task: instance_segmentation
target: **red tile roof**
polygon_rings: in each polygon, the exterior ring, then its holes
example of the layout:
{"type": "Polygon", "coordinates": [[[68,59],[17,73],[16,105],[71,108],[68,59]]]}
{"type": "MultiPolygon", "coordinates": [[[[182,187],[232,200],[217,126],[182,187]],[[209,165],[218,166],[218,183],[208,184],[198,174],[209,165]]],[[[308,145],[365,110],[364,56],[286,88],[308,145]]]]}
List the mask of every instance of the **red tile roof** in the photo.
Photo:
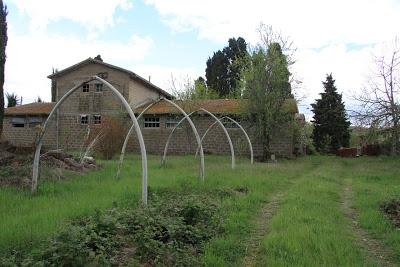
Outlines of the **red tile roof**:
{"type": "MultiPolygon", "coordinates": [[[[215,99],[211,100],[195,100],[185,101],[179,100],[173,101],[178,105],[186,111],[184,112],[189,112],[194,111],[200,108],[203,108],[210,112],[217,114],[237,114],[243,111],[245,100],[235,99],[215,99]]],[[[146,111],[146,114],[157,114],[180,113],[173,105],[163,100],[154,105],[150,109],[146,111]]],[[[142,112],[148,105],[148,103],[136,109],[135,112],[138,113],[142,112]]]]}
{"type": "Polygon", "coordinates": [[[43,102],[39,103],[33,103],[7,108],[5,110],[5,116],[22,115],[48,115],[54,107],[56,103],[46,103],[43,102]]]}

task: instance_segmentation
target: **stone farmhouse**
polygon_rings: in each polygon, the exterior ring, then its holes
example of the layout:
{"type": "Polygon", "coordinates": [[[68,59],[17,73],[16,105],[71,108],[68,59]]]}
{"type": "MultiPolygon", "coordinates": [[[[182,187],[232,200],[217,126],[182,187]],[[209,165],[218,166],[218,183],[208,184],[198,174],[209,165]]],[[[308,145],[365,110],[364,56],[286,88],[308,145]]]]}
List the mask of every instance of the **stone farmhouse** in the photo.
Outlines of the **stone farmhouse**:
{"type": "MultiPolygon", "coordinates": [[[[101,124],[105,117],[120,116],[125,116],[127,128],[131,126],[131,121],[126,114],[122,114],[122,107],[119,101],[107,87],[97,81],[93,81],[85,84],[68,98],[62,105],[51,123],[44,137],[44,146],[49,148],[80,149],[84,143],[88,130],[101,124]]],[[[87,80],[94,75],[101,77],[117,88],[130,104],[136,114],[140,113],[148,104],[162,97],[173,99],[172,95],[131,71],[104,62],[98,59],[89,58],[49,76],[50,79],[56,82],[56,100],[60,99],[71,88],[87,80]]],[[[56,103],[33,103],[5,109],[3,138],[18,146],[33,146],[41,126],[56,103]]],[[[165,101],[160,101],[148,110],[139,122],[144,137],[147,153],[161,154],[169,134],[183,116],[171,105],[165,101]]],[[[177,104],[189,112],[203,108],[213,113],[218,117],[229,116],[240,121],[240,116],[243,111],[243,100],[233,99],[217,99],[191,102],[175,100],[177,104]]],[[[175,132],[169,147],[169,154],[181,154],[194,153],[197,147],[194,137],[186,123],[175,132]]],[[[203,146],[205,153],[224,154],[230,153],[229,144],[222,130],[218,127],[214,127],[204,140],[203,146]]],[[[271,143],[271,151],[280,157],[292,157],[296,151],[293,142],[293,135],[289,132],[284,132],[274,137],[271,143]]],[[[239,128],[234,123],[224,122],[231,137],[237,155],[249,155],[249,150],[245,137],[239,128]]],[[[197,112],[192,118],[201,136],[215,120],[203,112],[197,112]]],[[[241,123],[248,132],[253,144],[254,155],[259,157],[262,153],[261,147],[250,127],[249,123],[242,121],[241,123]]],[[[128,147],[130,151],[139,151],[139,145],[133,133],[128,147]]],[[[293,102],[291,108],[292,115],[302,118],[297,109],[297,105],[293,102]]]]}

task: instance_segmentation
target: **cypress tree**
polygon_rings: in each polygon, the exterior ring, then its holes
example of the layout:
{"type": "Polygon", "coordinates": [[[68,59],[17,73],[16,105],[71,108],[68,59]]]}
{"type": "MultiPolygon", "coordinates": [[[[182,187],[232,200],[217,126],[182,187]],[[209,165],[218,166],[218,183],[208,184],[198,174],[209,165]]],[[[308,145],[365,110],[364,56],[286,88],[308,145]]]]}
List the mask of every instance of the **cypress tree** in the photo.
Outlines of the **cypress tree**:
{"type": "Polygon", "coordinates": [[[328,74],[324,83],[323,81],[324,91],[321,95],[321,99],[316,99],[316,103],[311,104],[314,115],[312,123],[313,123],[314,127],[312,135],[314,144],[317,150],[318,151],[324,153],[333,153],[340,147],[349,147],[350,134],[349,129],[350,123],[347,118],[344,102],[342,100],[342,95],[338,93],[335,85],[335,81],[332,76],[332,74],[328,74]]]}
{"type": "MultiPolygon", "coordinates": [[[[56,92],[57,84],[54,78],[53,80],[52,78],[51,83],[51,102],[55,102],[57,101],[56,96],[57,98],[56,92]]],[[[53,68],[52,70],[52,74],[54,74],[58,72],[58,69],[57,68],[53,68]]]]}

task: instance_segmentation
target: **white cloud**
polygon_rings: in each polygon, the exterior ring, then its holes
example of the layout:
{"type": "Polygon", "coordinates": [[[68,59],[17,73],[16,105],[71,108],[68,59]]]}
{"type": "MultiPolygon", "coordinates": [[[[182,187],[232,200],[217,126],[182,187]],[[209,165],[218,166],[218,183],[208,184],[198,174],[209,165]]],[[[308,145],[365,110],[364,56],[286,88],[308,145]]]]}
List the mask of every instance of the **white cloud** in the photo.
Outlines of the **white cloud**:
{"type": "Polygon", "coordinates": [[[329,46],[317,52],[311,49],[306,49],[300,50],[297,56],[297,61],[294,67],[294,71],[300,75],[303,81],[302,87],[299,91],[299,94],[305,97],[301,111],[307,114],[311,114],[310,108],[309,104],[315,102],[315,99],[320,98],[319,94],[323,91],[322,81],[325,81],[326,75],[332,73],[333,77],[336,81],[336,86],[339,92],[343,94],[343,98],[347,109],[352,109],[352,97],[361,87],[369,73],[373,64],[371,60],[374,49],[374,47],[366,47],[362,49],[348,51],[344,44],[329,46]]]}
{"type": "Polygon", "coordinates": [[[124,10],[132,9],[132,2],[129,0],[83,0],[85,1],[77,0],[62,1],[58,0],[9,0],[17,6],[20,11],[30,17],[32,29],[45,29],[49,23],[58,21],[62,19],[70,20],[82,24],[91,31],[98,30],[102,30],[114,24],[114,20],[113,15],[118,7],[124,10]]]}
{"type": "Polygon", "coordinates": [[[371,61],[372,53],[376,44],[393,39],[396,35],[400,35],[399,24],[400,26],[400,2],[396,0],[338,0],[334,1],[312,0],[299,1],[295,0],[282,0],[278,1],[270,0],[261,1],[257,0],[237,1],[224,0],[216,1],[212,0],[194,1],[164,0],[144,0],[147,4],[152,5],[157,9],[165,23],[175,31],[187,31],[192,30],[197,31],[199,39],[208,39],[221,44],[221,47],[226,44],[228,38],[242,36],[254,45],[258,40],[256,29],[261,22],[273,26],[274,30],[281,31],[283,35],[290,38],[298,49],[295,56],[297,60],[293,69],[303,82],[302,88],[298,94],[306,96],[301,111],[311,113],[307,109],[314,100],[323,89],[321,82],[325,79],[327,73],[333,73],[337,86],[342,93],[348,108],[351,108],[350,96],[362,87],[372,65],[371,61]],[[355,49],[348,49],[348,45],[359,46],[355,49]]]}
{"type": "Polygon", "coordinates": [[[142,37],[137,35],[133,35],[128,42],[117,42],[113,41],[105,42],[97,40],[82,40],[76,37],[70,36],[50,36],[39,33],[32,33],[24,36],[14,35],[10,33],[7,49],[5,91],[10,92],[14,92],[24,97],[24,104],[35,100],[39,94],[46,101],[50,101],[50,80],[46,78],[51,72],[52,66],[62,69],[81,61],[89,57],[93,57],[100,53],[104,61],[114,64],[122,66],[127,62],[133,62],[140,63],[149,52],[154,42],[149,36],[142,37]]]}
{"type": "Polygon", "coordinates": [[[278,30],[291,37],[299,47],[317,47],[335,42],[362,43],[375,43],[392,36],[394,32],[399,31],[397,26],[400,22],[400,2],[393,0],[341,0],[333,1],[311,0],[299,1],[293,0],[269,1],[249,0],[245,1],[215,0],[191,1],[169,0],[144,0],[148,4],[153,5],[170,27],[177,31],[192,29],[197,30],[200,38],[204,38],[221,42],[226,42],[229,37],[240,35],[248,37],[253,43],[257,38],[254,30],[260,22],[272,25],[278,30]]]}

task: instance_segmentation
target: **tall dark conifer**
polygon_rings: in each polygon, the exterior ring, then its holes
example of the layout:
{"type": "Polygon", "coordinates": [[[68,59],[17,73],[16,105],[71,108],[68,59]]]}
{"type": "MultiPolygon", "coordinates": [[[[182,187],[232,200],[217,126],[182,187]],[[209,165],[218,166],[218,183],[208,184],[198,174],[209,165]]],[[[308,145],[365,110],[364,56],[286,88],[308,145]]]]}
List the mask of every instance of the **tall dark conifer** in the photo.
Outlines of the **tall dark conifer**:
{"type": "MultiPolygon", "coordinates": [[[[56,97],[57,98],[56,90],[57,86],[56,80],[53,78],[51,81],[51,102],[55,102],[57,101],[56,97]]],[[[54,74],[58,72],[58,69],[57,68],[53,68],[52,70],[52,74],[54,74]]]]}
{"type": "Polygon", "coordinates": [[[326,76],[326,80],[323,84],[324,88],[324,92],[320,94],[322,99],[316,99],[316,103],[311,104],[314,115],[312,123],[313,123],[314,127],[312,136],[314,144],[317,150],[323,153],[333,153],[340,147],[349,147],[350,134],[349,129],[350,123],[347,118],[344,102],[342,100],[342,95],[338,93],[335,85],[335,81],[331,74],[326,76]]]}
{"type": "Polygon", "coordinates": [[[221,50],[214,52],[213,56],[208,59],[206,65],[206,72],[207,86],[212,89],[218,93],[220,97],[225,97],[233,93],[237,86],[239,81],[242,69],[243,64],[237,64],[237,59],[243,58],[248,54],[246,41],[241,37],[237,38],[230,38],[228,41],[228,45],[221,50]]]}
{"type": "Polygon", "coordinates": [[[5,53],[8,38],[7,35],[7,24],[6,17],[8,13],[7,9],[8,8],[4,5],[2,0],[0,0],[0,136],[1,138],[3,128],[4,108],[4,77],[5,69],[6,55],[6,51],[5,53]]]}

